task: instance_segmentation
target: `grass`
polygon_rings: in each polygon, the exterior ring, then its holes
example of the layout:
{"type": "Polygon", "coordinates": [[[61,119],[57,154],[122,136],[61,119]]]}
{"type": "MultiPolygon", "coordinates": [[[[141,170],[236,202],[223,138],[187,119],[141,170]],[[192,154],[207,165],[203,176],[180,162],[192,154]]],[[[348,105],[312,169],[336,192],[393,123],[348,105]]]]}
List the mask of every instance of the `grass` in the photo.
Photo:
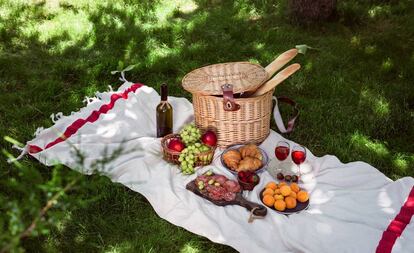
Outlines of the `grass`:
{"type": "MultiPolygon", "coordinates": [[[[66,115],[82,107],[83,96],[93,96],[96,91],[106,90],[108,85],[118,86],[117,76],[110,75],[110,71],[135,63],[137,67],[126,75],[129,80],[140,82],[158,89],[162,82],[172,84],[171,95],[191,97],[178,86],[183,76],[194,68],[213,63],[246,60],[266,65],[280,53],[299,44],[307,44],[318,49],[296,59],[304,68],[277,89],[276,94],[290,96],[300,104],[301,114],[296,131],[287,137],[308,147],[315,155],[334,154],[344,162],[359,160],[368,162],[393,179],[414,175],[414,92],[412,88],[414,63],[414,8],[412,1],[387,2],[381,1],[348,1],[339,5],[337,20],[324,24],[302,27],[292,24],[286,17],[285,2],[260,0],[218,1],[197,0],[163,1],[32,1],[0,0],[0,133],[22,141],[30,140],[37,126],[52,126],[49,115],[61,111],[66,115]]],[[[75,193],[77,198],[92,199],[88,204],[67,210],[61,225],[51,231],[50,235],[24,241],[23,245],[28,251],[67,252],[233,252],[229,247],[212,243],[207,239],[194,235],[159,218],[144,197],[100,176],[91,176],[86,178],[94,190],[80,190],[75,193]]],[[[39,170],[46,179],[53,171],[28,158],[21,160],[26,167],[39,170]]],[[[13,168],[2,159],[0,165],[6,176],[13,168]]],[[[10,151],[12,145],[1,139],[1,147],[10,151]]],[[[19,196],[11,194],[9,198],[14,199],[19,196]]]]}

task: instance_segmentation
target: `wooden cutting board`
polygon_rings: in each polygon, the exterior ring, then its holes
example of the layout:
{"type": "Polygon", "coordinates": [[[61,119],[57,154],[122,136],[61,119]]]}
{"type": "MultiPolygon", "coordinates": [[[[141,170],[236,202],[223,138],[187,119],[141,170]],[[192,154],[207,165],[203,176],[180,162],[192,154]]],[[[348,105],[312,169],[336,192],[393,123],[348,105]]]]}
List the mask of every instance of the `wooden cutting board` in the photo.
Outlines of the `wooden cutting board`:
{"type": "Polygon", "coordinates": [[[254,208],[258,208],[252,213],[255,214],[253,215],[265,217],[267,213],[267,209],[265,206],[252,202],[249,201],[244,198],[240,192],[236,193],[236,197],[235,199],[231,201],[219,200],[214,200],[205,195],[200,192],[195,182],[195,180],[193,180],[186,185],[186,189],[207,200],[208,200],[214,204],[220,206],[235,205],[239,205],[246,208],[246,209],[250,211],[254,209],[254,208]]]}

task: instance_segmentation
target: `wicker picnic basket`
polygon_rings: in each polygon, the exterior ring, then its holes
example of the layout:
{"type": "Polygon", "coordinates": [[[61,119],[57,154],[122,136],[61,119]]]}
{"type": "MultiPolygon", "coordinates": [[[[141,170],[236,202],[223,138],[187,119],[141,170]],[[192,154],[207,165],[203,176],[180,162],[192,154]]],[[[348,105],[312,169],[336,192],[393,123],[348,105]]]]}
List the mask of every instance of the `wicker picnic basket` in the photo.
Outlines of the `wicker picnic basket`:
{"type": "Polygon", "coordinates": [[[217,134],[219,147],[225,147],[236,144],[251,143],[261,143],[269,135],[270,129],[270,122],[272,106],[272,96],[274,89],[262,95],[254,97],[244,97],[244,95],[255,90],[269,79],[273,75],[264,68],[259,65],[246,62],[233,62],[211,65],[194,70],[186,75],[183,79],[182,84],[183,88],[192,93],[195,120],[196,126],[204,130],[209,129],[214,129],[217,134]]]}

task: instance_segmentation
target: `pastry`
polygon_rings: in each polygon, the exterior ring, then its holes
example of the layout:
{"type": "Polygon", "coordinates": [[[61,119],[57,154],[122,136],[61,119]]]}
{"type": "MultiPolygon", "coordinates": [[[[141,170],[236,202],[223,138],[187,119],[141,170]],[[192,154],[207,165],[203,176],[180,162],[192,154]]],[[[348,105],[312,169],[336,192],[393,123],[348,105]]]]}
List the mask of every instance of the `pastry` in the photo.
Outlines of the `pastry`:
{"type": "Polygon", "coordinates": [[[228,150],[223,156],[223,160],[226,165],[230,168],[234,170],[237,170],[239,163],[241,159],[241,155],[239,151],[237,150],[228,150]]]}
{"type": "Polygon", "coordinates": [[[260,151],[256,145],[254,144],[249,144],[244,146],[239,149],[241,154],[241,156],[243,159],[247,157],[251,157],[256,158],[260,160],[262,160],[262,155],[260,151]]]}
{"type": "Polygon", "coordinates": [[[254,171],[258,169],[262,166],[262,161],[256,158],[250,157],[246,157],[240,161],[237,168],[237,171],[254,171]]]}

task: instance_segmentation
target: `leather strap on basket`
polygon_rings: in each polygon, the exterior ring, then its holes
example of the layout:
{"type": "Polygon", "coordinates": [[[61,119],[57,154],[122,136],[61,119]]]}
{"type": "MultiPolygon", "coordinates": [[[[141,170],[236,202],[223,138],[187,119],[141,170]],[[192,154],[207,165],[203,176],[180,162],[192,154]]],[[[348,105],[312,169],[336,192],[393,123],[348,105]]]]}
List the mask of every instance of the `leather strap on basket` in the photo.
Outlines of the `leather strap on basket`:
{"type": "Polygon", "coordinates": [[[235,103],[234,99],[233,90],[233,85],[229,84],[226,84],[222,86],[223,94],[223,106],[225,111],[236,111],[240,109],[240,105],[236,103],[235,103]]]}
{"type": "Polygon", "coordinates": [[[273,100],[275,100],[275,105],[273,113],[276,124],[278,128],[281,133],[289,133],[293,131],[295,122],[299,114],[299,110],[298,110],[296,102],[286,97],[273,97],[273,100]],[[294,116],[289,120],[287,124],[287,129],[285,126],[279,110],[278,102],[283,102],[293,106],[294,110],[294,116]]]}

